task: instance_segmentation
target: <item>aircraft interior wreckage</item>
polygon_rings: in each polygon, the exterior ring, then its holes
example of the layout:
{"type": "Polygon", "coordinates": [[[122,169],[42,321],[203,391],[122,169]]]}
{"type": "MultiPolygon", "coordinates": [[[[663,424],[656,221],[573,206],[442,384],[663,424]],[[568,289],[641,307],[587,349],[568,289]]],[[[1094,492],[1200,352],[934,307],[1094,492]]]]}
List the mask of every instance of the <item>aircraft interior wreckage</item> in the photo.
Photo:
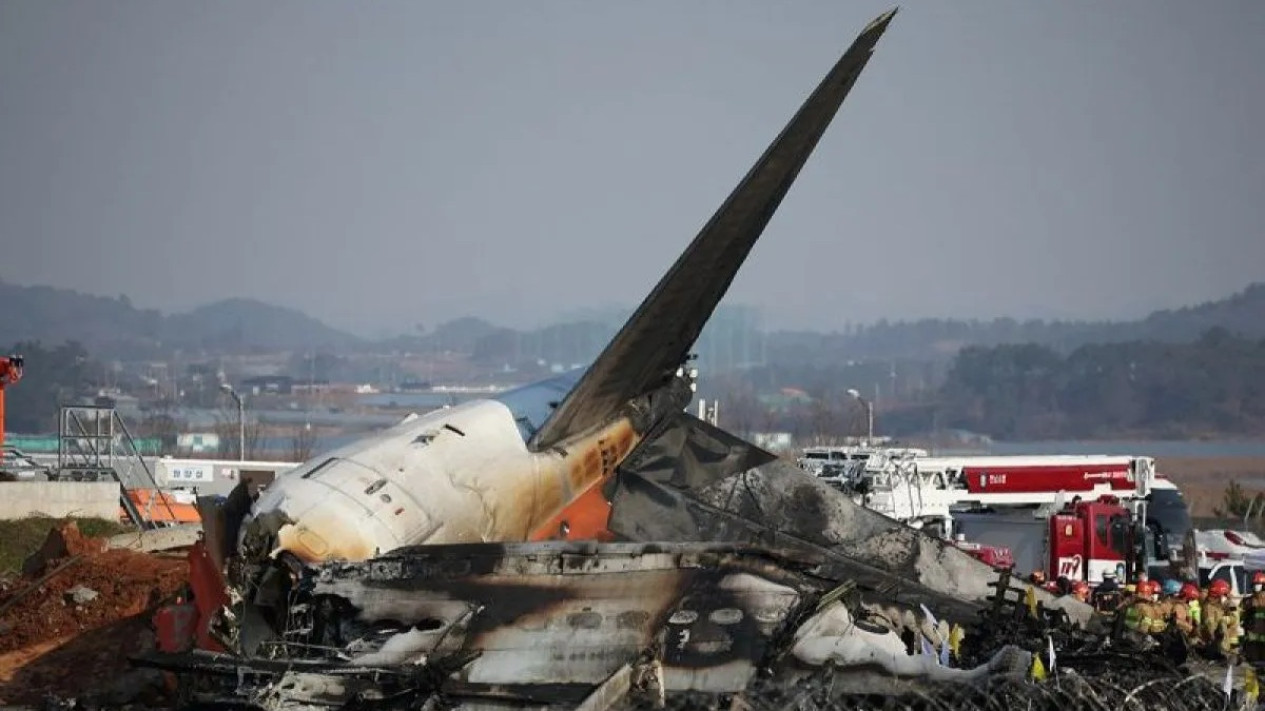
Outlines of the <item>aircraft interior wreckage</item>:
{"type": "MultiPolygon", "coordinates": [[[[421,708],[441,697],[449,708],[607,708],[639,695],[662,699],[688,692],[740,693],[761,676],[787,679],[827,664],[849,673],[858,688],[884,689],[895,680],[957,681],[1029,670],[1031,653],[1006,646],[970,665],[945,665],[938,655],[907,653],[915,638],[945,650],[951,622],[975,619],[994,594],[994,572],[964,552],[854,504],[844,495],[775,456],[685,412],[694,391],[688,351],[863,69],[895,14],[893,9],[868,24],[590,368],[496,396],[421,415],[304,464],[255,495],[243,483],[221,504],[203,504],[204,539],[191,551],[190,597],[158,614],[160,650],[136,661],[171,673],[190,702],[228,702],[266,708],[421,708]]],[[[1088,615],[1087,606],[1069,602],[1064,614],[1088,615]]]]}

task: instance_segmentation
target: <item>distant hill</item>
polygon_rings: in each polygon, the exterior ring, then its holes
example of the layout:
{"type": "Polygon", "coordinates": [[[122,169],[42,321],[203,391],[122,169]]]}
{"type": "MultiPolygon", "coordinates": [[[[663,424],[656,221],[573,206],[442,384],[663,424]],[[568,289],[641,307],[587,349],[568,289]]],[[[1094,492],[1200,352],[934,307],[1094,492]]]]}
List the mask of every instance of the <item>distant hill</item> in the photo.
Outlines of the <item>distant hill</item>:
{"type": "MultiPolygon", "coordinates": [[[[429,331],[376,342],[364,341],[298,311],[249,299],[227,299],[183,313],[165,315],[153,309],[136,309],[126,296],[108,297],[43,286],[20,286],[0,281],[0,345],[33,339],[52,344],[78,339],[94,354],[117,357],[155,357],[175,348],[228,352],[322,349],[336,351],[359,347],[466,353],[488,363],[506,363],[526,359],[570,364],[591,360],[619,326],[617,320],[561,323],[530,331],[509,330],[475,317],[456,318],[429,331]]],[[[1131,321],[1060,321],[997,319],[930,319],[902,322],[881,321],[840,332],[786,331],[758,334],[752,321],[716,317],[704,332],[696,351],[708,357],[710,367],[720,371],[751,362],[833,365],[843,360],[916,360],[946,363],[964,346],[1035,343],[1066,352],[1085,344],[1133,341],[1191,342],[1213,326],[1250,339],[1265,338],[1265,283],[1257,283],[1225,299],[1179,309],[1157,311],[1143,319],[1131,321]]]]}
{"type": "Polygon", "coordinates": [[[949,359],[963,346],[1033,343],[1068,351],[1089,343],[1114,343],[1131,341],[1190,342],[1212,327],[1220,327],[1240,336],[1253,339],[1265,338],[1265,283],[1256,283],[1227,298],[1178,309],[1157,311],[1143,319],[1128,321],[1049,321],[1034,319],[1021,321],[1010,318],[982,319],[929,319],[897,322],[881,321],[842,333],[787,331],[768,334],[768,360],[772,362],[832,362],[843,356],[852,359],[949,359]]]}
{"type": "Polygon", "coordinates": [[[44,286],[20,286],[0,280],[0,344],[37,340],[50,344],[75,340],[86,345],[92,353],[118,357],[144,357],[174,348],[238,351],[326,348],[337,349],[356,345],[360,340],[295,310],[246,299],[227,299],[185,313],[165,315],[156,310],[135,308],[127,296],[107,297],[44,286]]]}
{"type": "Polygon", "coordinates": [[[249,299],[233,298],[198,307],[190,312],[168,316],[163,325],[163,338],[169,343],[183,343],[211,348],[240,347],[276,350],[321,348],[339,349],[353,346],[360,340],[354,336],[338,330],[297,310],[249,299]]]}
{"type": "MultiPolygon", "coordinates": [[[[1255,283],[1230,297],[1180,309],[1157,311],[1133,326],[1138,332],[1133,338],[1188,341],[1193,340],[1209,329],[1219,327],[1249,338],[1265,338],[1265,283],[1255,283]]],[[[1127,337],[1111,340],[1131,340],[1127,337]]]]}

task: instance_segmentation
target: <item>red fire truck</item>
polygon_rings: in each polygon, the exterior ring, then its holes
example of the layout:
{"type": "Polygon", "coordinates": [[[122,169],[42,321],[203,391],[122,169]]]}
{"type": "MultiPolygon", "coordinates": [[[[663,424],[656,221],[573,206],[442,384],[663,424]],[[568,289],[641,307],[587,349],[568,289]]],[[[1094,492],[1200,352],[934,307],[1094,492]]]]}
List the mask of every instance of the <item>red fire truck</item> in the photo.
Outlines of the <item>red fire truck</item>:
{"type": "Polygon", "coordinates": [[[985,513],[956,515],[954,520],[955,528],[969,540],[988,545],[1006,545],[1011,549],[1017,572],[1043,571],[1050,580],[1065,577],[1072,581],[1083,580],[1095,584],[1102,581],[1104,572],[1112,572],[1121,580],[1132,579],[1147,565],[1146,544],[1148,530],[1138,517],[1115,496],[1103,496],[1097,499],[1079,501],[1048,517],[985,513]]]}
{"type": "Polygon", "coordinates": [[[955,531],[954,520],[965,512],[1030,513],[1032,509],[1045,509],[1045,517],[1065,506],[1110,495],[1118,497],[1149,526],[1166,534],[1167,540],[1180,541],[1190,526],[1188,509],[1179,490],[1170,481],[1156,474],[1154,461],[1151,457],[1051,455],[1043,456],[994,456],[871,458],[863,470],[855,472],[845,486],[861,505],[917,527],[938,527],[946,538],[955,531]]]}

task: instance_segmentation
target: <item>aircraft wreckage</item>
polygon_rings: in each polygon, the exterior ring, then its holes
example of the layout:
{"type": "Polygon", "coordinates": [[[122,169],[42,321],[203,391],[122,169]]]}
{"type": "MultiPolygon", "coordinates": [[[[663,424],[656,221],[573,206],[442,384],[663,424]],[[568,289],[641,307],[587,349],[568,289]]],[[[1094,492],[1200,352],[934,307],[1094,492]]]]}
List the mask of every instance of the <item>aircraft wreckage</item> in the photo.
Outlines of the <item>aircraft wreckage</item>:
{"type": "MultiPolygon", "coordinates": [[[[186,700],[246,704],[264,708],[411,708],[437,704],[473,708],[606,707],[626,697],[662,703],[680,693],[740,693],[758,680],[792,681],[827,666],[847,674],[851,690],[890,691],[896,681],[952,682],[1028,671],[1031,653],[1002,646],[967,668],[950,668],[934,655],[910,654],[922,640],[944,653],[951,621],[972,622],[992,593],[993,570],[951,546],[854,505],[846,496],[755,446],[686,413],[695,389],[688,351],[868,61],[895,10],[869,24],[589,369],[415,418],[301,465],[258,494],[242,483],[223,504],[204,506],[204,539],[191,553],[190,599],[159,612],[160,651],[137,661],[175,673],[186,700]]],[[[1066,613],[1085,617],[1089,608],[1069,602],[1066,613]]]]}

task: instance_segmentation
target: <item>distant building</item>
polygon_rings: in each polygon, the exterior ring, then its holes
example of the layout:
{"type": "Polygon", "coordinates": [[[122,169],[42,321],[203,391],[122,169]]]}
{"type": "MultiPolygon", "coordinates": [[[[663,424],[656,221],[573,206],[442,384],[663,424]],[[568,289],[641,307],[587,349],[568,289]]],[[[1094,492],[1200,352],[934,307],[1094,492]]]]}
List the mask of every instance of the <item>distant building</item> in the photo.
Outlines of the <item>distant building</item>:
{"type": "Polygon", "coordinates": [[[298,381],[292,383],[292,392],[297,393],[308,393],[313,394],[334,392],[335,388],[329,381],[320,379],[312,381],[298,381]]]}
{"type": "Polygon", "coordinates": [[[193,453],[214,453],[219,451],[220,439],[216,433],[186,433],[177,435],[176,447],[181,451],[193,453]]]}
{"type": "Polygon", "coordinates": [[[241,381],[241,390],[253,395],[268,394],[290,394],[294,389],[294,381],[290,376],[278,375],[267,375],[246,378],[241,381]]]}

